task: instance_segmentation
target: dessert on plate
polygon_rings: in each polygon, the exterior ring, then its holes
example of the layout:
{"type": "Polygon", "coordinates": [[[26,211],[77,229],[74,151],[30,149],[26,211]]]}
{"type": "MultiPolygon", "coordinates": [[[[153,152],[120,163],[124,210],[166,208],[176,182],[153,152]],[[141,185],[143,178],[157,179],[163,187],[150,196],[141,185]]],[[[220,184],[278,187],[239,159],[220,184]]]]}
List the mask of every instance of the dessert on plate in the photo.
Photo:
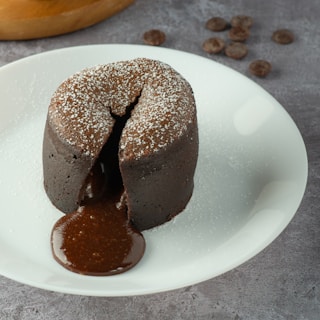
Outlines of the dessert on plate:
{"type": "MultiPolygon", "coordinates": [[[[123,221],[136,235],[145,230],[158,226],[170,220],[185,208],[193,192],[193,180],[198,154],[198,132],[195,101],[190,85],[181,75],[168,65],[159,61],[141,58],[128,61],[122,61],[88,68],[73,75],[67,79],[58,87],[51,100],[48,111],[43,143],[43,168],[45,189],[50,200],[58,209],[67,214],[63,219],[65,224],[57,222],[59,231],[51,234],[61,242],[61,237],[70,226],[70,221],[77,220],[69,217],[76,213],[82,217],[87,209],[93,215],[92,209],[95,205],[97,211],[107,208],[115,214],[122,211],[123,221]]],[[[63,254],[55,255],[60,264],[66,249],[63,254]]],[[[144,246],[140,245],[140,250],[143,255],[144,246]]],[[[110,217],[106,220],[114,220],[110,217]]]]}

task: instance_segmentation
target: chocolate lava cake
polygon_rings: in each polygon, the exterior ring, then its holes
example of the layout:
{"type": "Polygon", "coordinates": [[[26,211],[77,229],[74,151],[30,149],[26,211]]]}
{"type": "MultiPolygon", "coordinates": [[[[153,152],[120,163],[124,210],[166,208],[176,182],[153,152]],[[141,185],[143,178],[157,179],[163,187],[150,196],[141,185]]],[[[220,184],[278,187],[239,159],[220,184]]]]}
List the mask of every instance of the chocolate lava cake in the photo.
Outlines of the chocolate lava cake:
{"type": "Polygon", "coordinates": [[[99,182],[93,184],[88,182],[97,171],[102,171],[107,183],[121,185],[118,207],[126,207],[127,217],[139,231],[160,225],[169,220],[185,208],[193,192],[193,180],[198,154],[198,132],[195,101],[191,87],[183,77],[168,65],[158,61],[142,58],[132,60],[117,62],[88,68],[71,76],[60,85],[52,97],[48,112],[43,141],[43,169],[45,190],[52,203],[60,210],[67,214],[75,211],[86,199],[91,197],[92,188],[99,189],[99,182]]]}

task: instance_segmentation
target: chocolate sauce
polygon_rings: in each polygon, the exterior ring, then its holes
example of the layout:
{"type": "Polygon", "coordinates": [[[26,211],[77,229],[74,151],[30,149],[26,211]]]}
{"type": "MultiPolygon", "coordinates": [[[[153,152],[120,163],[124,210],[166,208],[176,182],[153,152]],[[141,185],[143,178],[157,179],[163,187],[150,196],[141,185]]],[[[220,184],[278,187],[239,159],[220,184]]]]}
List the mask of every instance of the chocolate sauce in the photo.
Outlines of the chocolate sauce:
{"type": "Polygon", "coordinates": [[[145,248],[145,242],[142,234],[133,227],[128,220],[124,209],[121,210],[117,209],[115,199],[108,199],[93,204],[89,204],[81,207],[75,212],[64,216],[56,223],[53,229],[51,237],[51,242],[54,258],[64,267],[74,272],[89,275],[101,276],[117,274],[124,272],[136,265],[143,255],[145,248]]]}
{"type": "Polygon", "coordinates": [[[80,207],[74,212],[66,215],[59,219],[54,226],[51,235],[51,246],[53,255],[56,261],[66,268],[77,273],[98,276],[112,275],[122,273],[134,267],[141,259],[145,250],[145,241],[143,236],[130,222],[127,216],[125,206],[119,206],[121,195],[123,191],[122,181],[117,158],[117,144],[124,122],[118,121],[109,140],[101,152],[99,158],[89,174],[82,190],[82,202],[80,207]]]}
{"type": "Polygon", "coordinates": [[[87,180],[83,203],[75,212],[64,216],[54,225],[51,237],[51,246],[54,257],[61,265],[70,270],[82,274],[100,276],[111,275],[124,272],[136,265],[144,254],[145,246],[145,241],[142,234],[131,225],[127,218],[125,206],[120,207],[116,205],[119,203],[121,193],[115,184],[108,185],[102,162],[98,162],[89,175],[87,180]]]}

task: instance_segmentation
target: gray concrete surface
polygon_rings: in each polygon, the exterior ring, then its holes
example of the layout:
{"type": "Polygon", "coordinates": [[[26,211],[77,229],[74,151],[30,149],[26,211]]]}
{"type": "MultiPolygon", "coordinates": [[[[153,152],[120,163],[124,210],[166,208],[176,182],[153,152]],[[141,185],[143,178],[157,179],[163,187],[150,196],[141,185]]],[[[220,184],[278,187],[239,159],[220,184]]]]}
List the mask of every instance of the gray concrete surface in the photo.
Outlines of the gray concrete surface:
{"type": "Polygon", "coordinates": [[[116,319],[131,319],[176,320],[180,319],[251,320],[316,320],[320,319],[320,222],[319,193],[320,107],[319,103],[320,71],[320,35],[319,26],[320,0],[271,0],[267,1],[255,0],[183,0],[136,0],[135,4],[123,12],[97,25],[71,34],[45,39],[26,41],[0,41],[0,66],[23,57],[53,49],[77,45],[103,43],[120,43],[139,44],[145,31],[152,28],[159,28],[166,32],[168,41],[162,46],[190,52],[213,59],[246,74],[248,63],[256,58],[265,58],[273,62],[273,71],[267,79],[253,79],[279,100],[295,121],[303,136],[307,147],[309,159],[309,181],[303,201],[294,219],[280,236],[269,246],[254,258],[232,271],[203,283],[169,292],[145,296],[112,298],[76,296],[46,291],[24,285],[0,276],[0,320],[80,319],[89,320],[116,319]],[[235,61],[222,56],[212,57],[201,50],[201,43],[212,34],[204,28],[205,21],[213,16],[221,16],[228,19],[237,14],[247,14],[252,16],[255,22],[249,42],[250,52],[243,61],[235,61]],[[277,46],[269,40],[271,33],[277,28],[289,28],[296,34],[296,41],[288,46],[277,46]]]}

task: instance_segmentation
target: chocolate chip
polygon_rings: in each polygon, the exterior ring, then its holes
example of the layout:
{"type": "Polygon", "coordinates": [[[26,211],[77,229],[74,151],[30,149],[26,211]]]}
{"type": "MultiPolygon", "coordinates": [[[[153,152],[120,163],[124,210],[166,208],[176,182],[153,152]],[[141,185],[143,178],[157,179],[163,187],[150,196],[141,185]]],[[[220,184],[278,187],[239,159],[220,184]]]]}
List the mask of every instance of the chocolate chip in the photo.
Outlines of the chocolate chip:
{"type": "Polygon", "coordinates": [[[251,62],[249,66],[249,69],[250,73],[256,76],[261,77],[266,77],[270,72],[272,68],[271,63],[265,60],[256,60],[252,62],[251,62]]]}
{"type": "Polygon", "coordinates": [[[152,29],[144,33],[143,38],[144,42],[149,45],[158,46],[165,42],[166,38],[166,36],[164,32],[160,30],[156,29],[152,29]]]}
{"type": "Polygon", "coordinates": [[[234,41],[238,41],[242,42],[248,40],[246,39],[250,36],[250,32],[248,28],[240,27],[242,26],[238,26],[236,27],[232,27],[229,31],[229,38],[234,41]]]}
{"type": "Polygon", "coordinates": [[[252,17],[244,15],[236,15],[238,16],[234,16],[231,20],[231,26],[234,27],[240,27],[238,26],[245,28],[251,28],[252,24],[253,26],[253,21],[252,17]]]}
{"type": "Polygon", "coordinates": [[[213,31],[221,31],[225,30],[228,26],[228,24],[226,20],[220,17],[214,17],[210,19],[209,19],[206,23],[205,27],[210,30],[213,31]]]}
{"type": "Polygon", "coordinates": [[[289,44],[293,42],[294,40],[294,35],[290,30],[286,29],[280,29],[276,31],[272,34],[272,40],[277,43],[282,44],[289,44]]]}
{"type": "Polygon", "coordinates": [[[205,41],[202,46],[203,50],[208,53],[212,54],[216,54],[221,52],[224,48],[225,46],[225,42],[223,39],[215,37],[216,38],[210,38],[205,41]]]}
{"type": "Polygon", "coordinates": [[[243,43],[237,42],[233,42],[229,44],[228,44],[225,49],[225,54],[229,57],[234,59],[239,60],[243,58],[247,55],[248,51],[248,50],[247,46],[243,43]]]}

